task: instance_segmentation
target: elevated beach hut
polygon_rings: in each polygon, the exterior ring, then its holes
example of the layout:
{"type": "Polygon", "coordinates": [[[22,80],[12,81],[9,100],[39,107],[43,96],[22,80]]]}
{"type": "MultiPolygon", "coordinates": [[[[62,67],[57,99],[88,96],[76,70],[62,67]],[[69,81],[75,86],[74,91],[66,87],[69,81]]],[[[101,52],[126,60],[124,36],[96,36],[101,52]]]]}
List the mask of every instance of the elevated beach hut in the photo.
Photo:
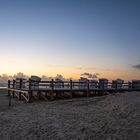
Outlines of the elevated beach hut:
{"type": "Polygon", "coordinates": [[[132,80],[132,88],[135,89],[140,89],[140,80],[132,80]]]}
{"type": "Polygon", "coordinates": [[[15,87],[18,89],[22,88],[26,88],[26,84],[25,86],[26,80],[25,82],[26,79],[21,77],[17,77],[15,80],[15,87]],[[21,82],[21,83],[20,84],[20,82],[21,82]]]}
{"type": "Polygon", "coordinates": [[[108,79],[102,78],[103,79],[99,79],[99,89],[107,89],[108,87],[108,79]]]}
{"type": "Polygon", "coordinates": [[[90,79],[89,84],[90,89],[94,89],[98,87],[98,81],[96,80],[91,80],[90,79]]]}
{"type": "Polygon", "coordinates": [[[55,87],[58,88],[64,88],[64,84],[63,80],[59,78],[55,78],[55,87]]]}
{"type": "Polygon", "coordinates": [[[31,79],[31,89],[39,89],[39,83],[41,80],[41,78],[37,76],[32,75],[30,79],[31,79]]]}
{"type": "Polygon", "coordinates": [[[124,81],[125,80],[119,79],[115,79],[117,80],[113,80],[112,83],[112,88],[119,89],[121,89],[123,85],[124,81]]]}
{"type": "Polygon", "coordinates": [[[87,85],[88,79],[83,77],[80,77],[79,82],[79,88],[82,89],[86,89],[87,87],[87,85]]]}

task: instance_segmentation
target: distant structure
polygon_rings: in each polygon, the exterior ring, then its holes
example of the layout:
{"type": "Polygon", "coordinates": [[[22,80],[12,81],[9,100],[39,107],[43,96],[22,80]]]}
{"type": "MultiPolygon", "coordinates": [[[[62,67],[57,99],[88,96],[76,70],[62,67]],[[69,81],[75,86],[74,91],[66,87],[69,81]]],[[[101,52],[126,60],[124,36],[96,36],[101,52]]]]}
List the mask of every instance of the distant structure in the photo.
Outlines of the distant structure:
{"type": "Polygon", "coordinates": [[[121,89],[123,85],[124,81],[125,80],[119,79],[115,79],[117,80],[113,80],[112,83],[112,88],[119,89],[121,89]]]}
{"type": "Polygon", "coordinates": [[[17,89],[22,88],[26,88],[26,87],[25,83],[26,84],[25,80],[27,79],[23,78],[17,77],[15,81],[16,83],[15,84],[17,89]],[[22,85],[20,82],[22,79],[22,85]]]}
{"type": "Polygon", "coordinates": [[[41,80],[41,78],[37,76],[32,75],[30,79],[31,79],[32,82],[31,89],[39,89],[39,83],[41,80]]]}
{"type": "Polygon", "coordinates": [[[80,77],[79,82],[79,88],[82,89],[86,89],[87,87],[87,85],[88,79],[83,77],[80,77]]]}
{"type": "Polygon", "coordinates": [[[96,80],[90,80],[86,78],[82,77],[80,77],[79,82],[79,88],[85,89],[86,87],[87,89],[87,84],[89,81],[89,88],[93,89],[91,88],[97,88],[98,84],[98,81],[96,80]]]}
{"type": "Polygon", "coordinates": [[[56,78],[55,81],[55,87],[58,88],[63,88],[64,87],[64,83],[63,80],[59,79],[61,78],[56,78]]]}
{"type": "Polygon", "coordinates": [[[98,87],[98,81],[96,80],[90,80],[89,87],[92,89],[94,89],[98,87]]]}
{"type": "Polygon", "coordinates": [[[107,89],[108,87],[108,79],[102,78],[103,79],[99,79],[99,89],[107,89]]]}
{"type": "Polygon", "coordinates": [[[132,88],[135,89],[140,87],[140,80],[132,80],[132,88]]]}

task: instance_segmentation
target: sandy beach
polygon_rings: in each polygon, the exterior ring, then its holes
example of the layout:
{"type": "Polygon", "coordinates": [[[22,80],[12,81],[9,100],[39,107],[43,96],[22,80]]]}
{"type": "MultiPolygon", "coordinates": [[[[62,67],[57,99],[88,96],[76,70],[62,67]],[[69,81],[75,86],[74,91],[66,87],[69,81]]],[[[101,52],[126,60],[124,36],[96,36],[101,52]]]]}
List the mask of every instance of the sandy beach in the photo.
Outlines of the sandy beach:
{"type": "Polygon", "coordinates": [[[140,140],[140,92],[129,92],[127,93],[119,93],[112,95],[107,95],[98,97],[78,98],[58,100],[48,102],[44,101],[38,101],[31,103],[26,103],[22,101],[12,100],[12,106],[8,108],[8,99],[5,94],[0,94],[0,140],[79,140],[126,140],[140,140]]]}

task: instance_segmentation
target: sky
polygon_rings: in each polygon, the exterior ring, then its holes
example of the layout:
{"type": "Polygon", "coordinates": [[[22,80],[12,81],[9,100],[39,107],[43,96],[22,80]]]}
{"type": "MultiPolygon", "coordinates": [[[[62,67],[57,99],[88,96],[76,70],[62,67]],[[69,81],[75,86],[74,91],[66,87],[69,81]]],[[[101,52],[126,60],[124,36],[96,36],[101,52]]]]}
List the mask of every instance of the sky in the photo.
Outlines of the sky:
{"type": "Polygon", "coordinates": [[[85,73],[94,74],[101,78],[105,77],[111,79],[121,78],[126,80],[135,79],[140,79],[140,5],[140,0],[0,0],[0,74],[7,74],[12,75],[18,72],[22,72],[28,75],[45,75],[52,76],[60,74],[67,78],[78,78],[85,73]]]}

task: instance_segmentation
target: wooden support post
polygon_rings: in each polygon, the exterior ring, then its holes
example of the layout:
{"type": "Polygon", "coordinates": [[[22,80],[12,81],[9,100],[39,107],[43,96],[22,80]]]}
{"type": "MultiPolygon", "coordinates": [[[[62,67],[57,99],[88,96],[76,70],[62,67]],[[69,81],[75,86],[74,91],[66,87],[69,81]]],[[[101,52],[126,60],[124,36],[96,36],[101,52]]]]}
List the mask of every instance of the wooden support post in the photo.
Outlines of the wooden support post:
{"type": "MultiPolygon", "coordinates": [[[[9,106],[11,106],[11,92],[9,92],[9,106]]],[[[9,90],[8,89],[8,91],[9,91],[9,90]]]]}
{"type": "MultiPolygon", "coordinates": [[[[13,90],[15,87],[15,80],[13,80],[13,90]]],[[[12,93],[14,99],[15,95],[15,92],[14,91],[12,93]]]]}
{"type": "Polygon", "coordinates": [[[115,93],[117,93],[117,81],[115,84],[115,93]]]}
{"type": "Polygon", "coordinates": [[[104,95],[105,91],[105,86],[103,84],[103,89],[101,93],[101,95],[104,95]]]}
{"type": "Polygon", "coordinates": [[[8,90],[9,102],[9,106],[11,106],[11,93],[9,89],[10,87],[10,80],[8,80],[8,90]]]}
{"type": "Polygon", "coordinates": [[[30,104],[32,96],[32,89],[31,88],[32,84],[31,86],[32,82],[30,78],[29,81],[29,86],[28,97],[28,101],[30,104]]]}
{"type": "Polygon", "coordinates": [[[37,91],[37,96],[39,101],[41,98],[41,92],[39,91],[37,91]]]}
{"type": "Polygon", "coordinates": [[[72,93],[73,83],[71,79],[70,81],[70,98],[72,98],[72,97],[73,91],[72,93]]]}
{"type": "Polygon", "coordinates": [[[10,89],[9,91],[10,85],[10,80],[8,80],[8,96],[10,96],[10,89]]]}
{"type": "Polygon", "coordinates": [[[87,97],[89,97],[89,79],[87,82],[87,97]]]}
{"type": "Polygon", "coordinates": [[[132,83],[130,82],[128,82],[128,88],[131,89],[132,87],[132,83]]]}
{"type": "Polygon", "coordinates": [[[52,78],[51,83],[51,94],[50,97],[51,95],[51,100],[54,100],[54,80],[52,78]]]}
{"type": "MultiPolygon", "coordinates": [[[[22,88],[22,79],[20,79],[19,87],[21,91],[22,88]]],[[[19,100],[21,100],[21,92],[19,92],[19,100]]]]}

